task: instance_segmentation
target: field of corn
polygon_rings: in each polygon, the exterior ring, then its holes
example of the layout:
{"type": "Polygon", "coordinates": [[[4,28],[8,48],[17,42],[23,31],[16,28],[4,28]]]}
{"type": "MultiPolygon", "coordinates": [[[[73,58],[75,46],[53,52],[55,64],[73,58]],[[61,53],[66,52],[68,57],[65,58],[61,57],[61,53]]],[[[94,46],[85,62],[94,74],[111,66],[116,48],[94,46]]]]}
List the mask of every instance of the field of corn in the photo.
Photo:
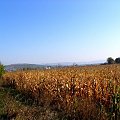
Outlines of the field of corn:
{"type": "Polygon", "coordinates": [[[11,72],[6,72],[3,77],[4,85],[5,86],[11,87],[25,94],[28,98],[28,99],[32,99],[35,105],[40,106],[46,106],[51,108],[52,110],[57,111],[58,115],[58,118],[67,120],[115,120],[113,119],[118,120],[120,119],[120,65],[98,65],[94,66],[86,66],[76,67],[78,66],[59,68],[55,68],[47,70],[31,70],[11,72]]]}

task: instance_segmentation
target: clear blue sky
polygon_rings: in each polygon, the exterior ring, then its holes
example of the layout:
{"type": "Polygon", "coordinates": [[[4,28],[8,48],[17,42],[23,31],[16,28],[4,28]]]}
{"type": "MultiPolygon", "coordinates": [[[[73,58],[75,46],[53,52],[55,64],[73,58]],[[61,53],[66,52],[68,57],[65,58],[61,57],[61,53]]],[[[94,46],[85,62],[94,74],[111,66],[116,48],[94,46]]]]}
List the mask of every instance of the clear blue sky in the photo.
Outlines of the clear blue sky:
{"type": "Polygon", "coordinates": [[[120,57],[120,0],[1,0],[0,3],[0,60],[3,64],[24,63],[33,63],[37,64],[46,63],[69,62],[82,62],[100,60],[104,60],[110,56],[114,58],[120,57]]]}

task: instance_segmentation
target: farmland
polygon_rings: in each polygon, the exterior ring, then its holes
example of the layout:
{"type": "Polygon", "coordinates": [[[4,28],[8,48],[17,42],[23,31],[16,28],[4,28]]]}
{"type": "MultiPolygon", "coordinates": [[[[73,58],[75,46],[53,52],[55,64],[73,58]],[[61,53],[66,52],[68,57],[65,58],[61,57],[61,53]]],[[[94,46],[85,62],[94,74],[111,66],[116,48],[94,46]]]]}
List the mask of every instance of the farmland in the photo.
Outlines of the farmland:
{"type": "Polygon", "coordinates": [[[116,64],[111,65],[107,65],[81,66],[76,66],[60,68],[56,68],[45,70],[29,70],[23,71],[7,72],[3,75],[2,80],[2,87],[12,89],[16,91],[15,98],[22,99],[22,100],[26,101],[27,105],[36,107],[41,108],[39,107],[50,109],[50,111],[53,111],[52,117],[54,118],[49,118],[51,119],[55,118],[53,116],[57,116],[56,120],[57,119],[70,120],[95,120],[120,119],[120,65],[118,64],[116,64]]]}

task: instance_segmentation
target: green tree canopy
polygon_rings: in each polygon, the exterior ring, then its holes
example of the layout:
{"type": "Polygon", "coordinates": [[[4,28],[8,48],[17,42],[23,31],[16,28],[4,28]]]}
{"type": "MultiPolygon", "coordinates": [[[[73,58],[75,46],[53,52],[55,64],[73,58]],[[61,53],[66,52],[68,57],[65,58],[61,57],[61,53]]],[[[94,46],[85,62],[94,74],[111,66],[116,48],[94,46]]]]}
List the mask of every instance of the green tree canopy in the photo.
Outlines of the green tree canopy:
{"type": "Polygon", "coordinates": [[[115,62],[113,58],[112,57],[108,57],[107,60],[108,64],[114,64],[115,62]]]}
{"type": "Polygon", "coordinates": [[[115,59],[115,63],[120,63],[120,57],[115,59]]]}
{"type": "Polygon", "coordinates": [[[5,71],[4,68],[4,67],[0,62],[0,78],[1,78],[5,71]]]}

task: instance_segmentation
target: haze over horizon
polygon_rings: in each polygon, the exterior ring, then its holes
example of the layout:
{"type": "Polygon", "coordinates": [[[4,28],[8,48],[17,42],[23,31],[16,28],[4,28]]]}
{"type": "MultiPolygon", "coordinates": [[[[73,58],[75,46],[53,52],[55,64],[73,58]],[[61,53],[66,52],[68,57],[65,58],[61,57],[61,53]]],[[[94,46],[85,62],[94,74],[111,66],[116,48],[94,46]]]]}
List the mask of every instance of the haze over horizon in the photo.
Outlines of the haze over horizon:
{"type": "Polygon", "coordinates": [[[42,1],[36,0],[37,1],[29,0],[5,0],[0,2],[0,17],[1,15],[0,24],[0,61],[4,64],[26,63],[37,64],[53,63],[70,62],[88,62],[93,61],[106,60],[108,56],[113,58],[120,57],[120,33],[119,35],[120,29],[120,1],[118,0],[115,1],[111,0],[102,0],[98,1],[94,0],[85,0],[81,1],[75,0],[76,1],[70,0],[58,0],[60,1],[52,0],[40,0],[42,1]]]}

